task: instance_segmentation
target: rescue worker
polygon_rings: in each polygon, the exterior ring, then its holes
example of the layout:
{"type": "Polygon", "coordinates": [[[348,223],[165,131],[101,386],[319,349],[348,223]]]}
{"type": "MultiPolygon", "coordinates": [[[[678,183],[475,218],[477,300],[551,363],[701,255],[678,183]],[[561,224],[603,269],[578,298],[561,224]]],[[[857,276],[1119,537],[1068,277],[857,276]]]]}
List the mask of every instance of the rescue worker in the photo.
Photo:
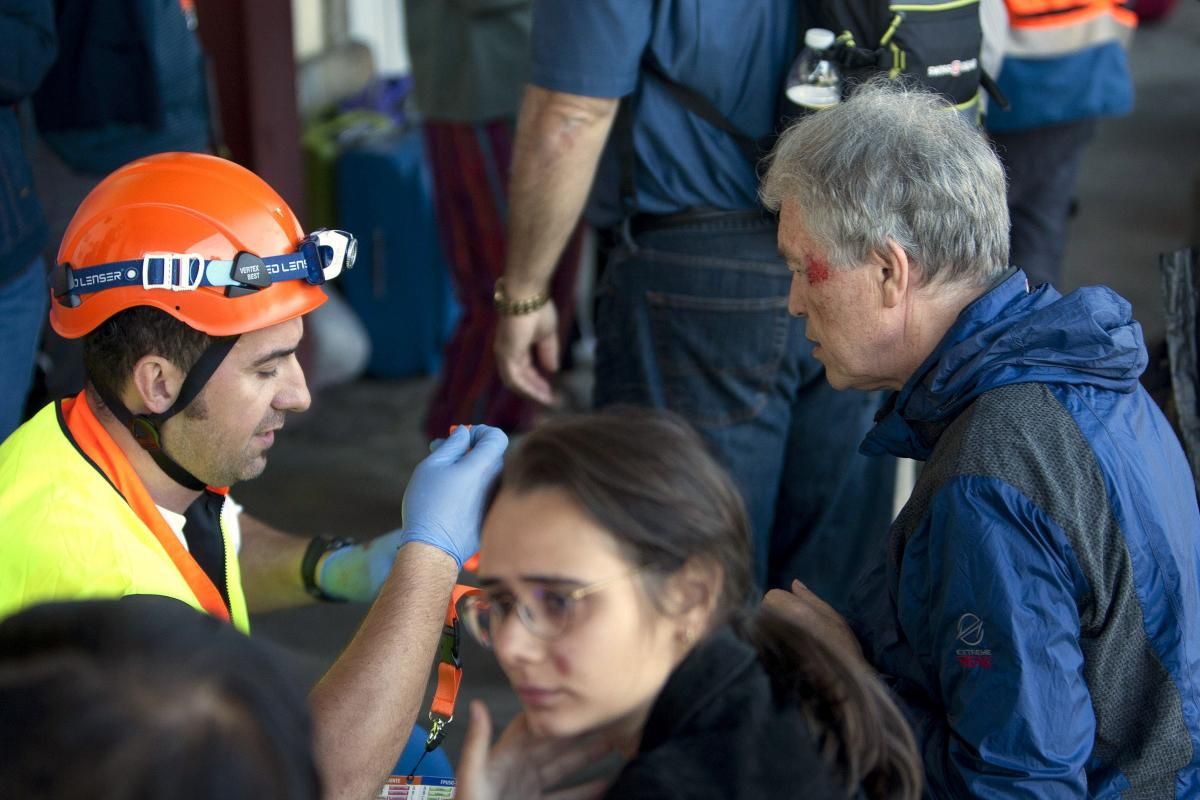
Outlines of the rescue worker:
{"type": "Polygon", "coordinates": [[[463,560],[477,550],[481,504],[508,442],[501,430],[462,426],[416,468],[405,497],[403,527],[365,545],[323,535],[308,541],[272,529],[248,515],[228,496],[228,486],[260,474],[287,413],[305,411],[311,401],[296,354],[306,315],[326,300],[321,284],[353,265],[355,239],[340,230],[306,234],[283,200],[260,178],[232,162],[201,154],[167,153],[132,162],[105,178],[80,205],[65,234],[52,278],[50,322],[59,335],[83,339],[88,384],[79,395],[50,404],[0,445],[0,617],[41,601],[152,594],[174,597],[248,631],[248,613],[322,599],[376,600],[353,641],[311,693],[315,754],[330,797],[364,798],[381,785],[413,726],[453,585],[463,560]]]}
{"type": "Polygon", "coordinates": [[[987,129],[1006,168],[1011,229],[1011,262],[1024,270],[1033,285],[1060,283],[1075,189],[1083,158],[1101,119],[1126,115],[1133,109],[1134,87],[1126,53],[1138,21],[1127,0],[1095,0],[1066,4],[1048,0],[985,0],[983,19],[997,21],[985,27],[985,36],[1003,51],[1003,62],[996,78],[1001,91],[1009,100],[1010,108],[990,106],[986,119],[987,129]],[[998,4],[1002,9],[993,15],[985,12],[998,4]]]}

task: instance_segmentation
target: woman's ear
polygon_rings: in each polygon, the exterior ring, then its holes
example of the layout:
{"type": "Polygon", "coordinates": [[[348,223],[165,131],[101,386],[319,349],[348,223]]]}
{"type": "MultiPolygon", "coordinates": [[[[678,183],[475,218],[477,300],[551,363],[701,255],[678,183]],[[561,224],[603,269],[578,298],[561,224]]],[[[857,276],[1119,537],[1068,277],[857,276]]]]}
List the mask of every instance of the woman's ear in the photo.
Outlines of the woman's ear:
{"type": "Polygon", "coordinates": [[[669,579],[666,593],[668,613],[677,625],[677,635],[683,643],[689,645],[709,629],[719,601],[724,576],[719,565],[712,560],[691,557],[669,579]]]}

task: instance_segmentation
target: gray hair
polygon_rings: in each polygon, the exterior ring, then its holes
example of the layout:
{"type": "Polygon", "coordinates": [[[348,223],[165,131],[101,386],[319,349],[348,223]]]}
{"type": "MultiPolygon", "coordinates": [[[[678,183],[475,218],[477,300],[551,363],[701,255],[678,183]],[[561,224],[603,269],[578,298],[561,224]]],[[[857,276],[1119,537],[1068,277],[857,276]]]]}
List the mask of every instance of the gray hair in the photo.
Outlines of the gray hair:
{"type": "Polygon", "coordinates": [[[868,82],[839,105],[807,116],[783,133],[774,150],[759,194],[766,207],[777,212],[786,198],[795,201],[804,213],[804,227],[833,266],[848,267],[863,264],[872,253],[882,252],[891,238],[920,266],[922,283],[988,284],[1007,269],[1009,250],[1009,222],[1003,168],[984,136],[937,95],[883,78],[868,82]]]}

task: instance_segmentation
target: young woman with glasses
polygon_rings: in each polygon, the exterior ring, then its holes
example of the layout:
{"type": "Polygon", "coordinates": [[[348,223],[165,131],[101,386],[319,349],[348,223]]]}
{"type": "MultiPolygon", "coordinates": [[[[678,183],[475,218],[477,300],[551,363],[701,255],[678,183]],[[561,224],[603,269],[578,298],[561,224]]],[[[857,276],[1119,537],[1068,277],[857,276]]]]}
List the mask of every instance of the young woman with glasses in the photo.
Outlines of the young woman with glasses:
{"type": "Polygon", "coordinates": [[[460,609],[467,626],[484,645],[493,648],[525,711],[489,751],[490,723],[481,703],[472,704],[472,723],[459,767],[459,798],[466,800],[519,797],[695,798],[699,797],[918,798],[921,784],[919,758],[904,719],[864,663],[837,639],[824,639],[759,603],[752,584],[749,526],[738,492],[695,434],[680,419],[659,412],[625,410],[555,420],[533,431],[508,458],[484,521],[478,574],[482,593],[465,599],[460,609]],[[628,759],[614,781],[551,794],[566,772],[593,759],[606,744],[618,747],[628,759]]]}

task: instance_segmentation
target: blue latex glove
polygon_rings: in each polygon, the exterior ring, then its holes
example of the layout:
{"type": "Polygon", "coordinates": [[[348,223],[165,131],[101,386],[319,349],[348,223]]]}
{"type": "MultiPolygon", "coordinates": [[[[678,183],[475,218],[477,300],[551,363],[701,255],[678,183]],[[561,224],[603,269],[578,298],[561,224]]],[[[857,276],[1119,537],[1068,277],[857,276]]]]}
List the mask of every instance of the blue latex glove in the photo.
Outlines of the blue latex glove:
{"type": "Polygon", "coordinates": [[[366,544],[339,549],[326,556],[317,577],[318,586],[329,595],[355,601],[371,601],[390,572],[398,548],[410,542],[421,542],[441,549],[453,558],[460,569],[464,560],[477,552],[484,500],[493,481],[499,472],[508,440],[503,431],[485,424],[470,427],[460,426],[417,466],[407,487],[403,502],[403,528],[383,535],[366,544]]]}
{"type": "Polygon", "coordinates": [[[404,532],[400,544],[417,541],[437,547],[455,559],[458,567],[478,550],[480,529],[485,498],[501,467],[508,439],[503,430],[485,425],[474,425],[469,429],[464,425],[455,429],[445,442],[419,464],[407,486],[402,507],[404,532]]]}

